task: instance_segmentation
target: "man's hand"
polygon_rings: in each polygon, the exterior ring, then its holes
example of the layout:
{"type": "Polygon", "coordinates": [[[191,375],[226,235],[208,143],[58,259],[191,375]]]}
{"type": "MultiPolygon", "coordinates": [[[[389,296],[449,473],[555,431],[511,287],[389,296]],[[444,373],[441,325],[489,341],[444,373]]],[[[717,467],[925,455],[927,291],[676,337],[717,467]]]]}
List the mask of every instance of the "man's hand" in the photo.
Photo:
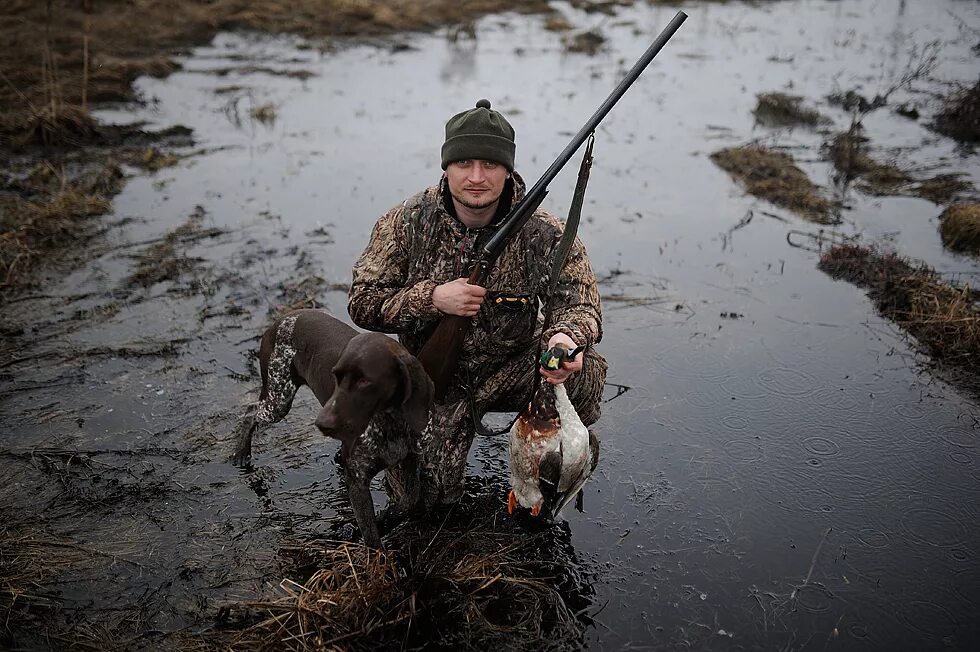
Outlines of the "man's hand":
{"type": "MultiPolygon", "coordinates": [[[[573,374],[582,370],[584,351],[579,353],[572,359],[566,360],[558,370],[549,370],[539,365],[539,370],[548,382],[555,385],[563,383],[573,374]]],[[[553,335],[549,340],[548,345],[548,350],[557,345],[561,345],[570,351],[574,349],[577,345],[569,336],[560,332],[553,335]]]]}
{"type": "Polygon", "coordinates": [[[467,282],[468,278],[460,278],[438,286],[433,290],[432,299],[433,304],[437,309],[446,314],[469,317],[475,316],[479,311],[487,292],[485,288],[477,285],[472,285],[467,282]]]}

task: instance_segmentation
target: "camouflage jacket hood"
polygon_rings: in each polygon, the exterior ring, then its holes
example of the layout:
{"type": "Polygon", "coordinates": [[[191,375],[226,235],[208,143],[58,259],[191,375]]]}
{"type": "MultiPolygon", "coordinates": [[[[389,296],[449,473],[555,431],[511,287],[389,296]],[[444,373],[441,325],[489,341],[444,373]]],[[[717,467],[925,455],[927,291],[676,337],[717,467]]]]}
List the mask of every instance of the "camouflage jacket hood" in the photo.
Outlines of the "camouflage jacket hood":
{"type": "MultiPolygon", "coordinates": [[[[478,229],[467,228],[447,209],[445,177],[439,184],[428,188],[386,212],[375,225],[369,243],[354,266],[348,308],[353,322],[364,329],[400,334],[403,344],[416,353],[442,315],[432,304],[432,290],[438,285],[467,275],[469,259],[495,230],[497,223],[478,229]]],[[[526,349],[536,336],[545,341],[555,332],[566,332],[577,344],[594,344],[601,339],[601,308],[595,277],[581,241],[577,237],[559,278],[554,297],[548,297],[552,258],[562,234],[562,222],[546,211],[539,209],[507,246],[488,275],[487,298],[464,343],[464,355],[497,356],[526,349]],[[543,336],[537,308],[552,300],[552,327],[543,336]]],[[[519,175],[513,174],[511,206],[523,197],[526,186],[519,175]]]]}

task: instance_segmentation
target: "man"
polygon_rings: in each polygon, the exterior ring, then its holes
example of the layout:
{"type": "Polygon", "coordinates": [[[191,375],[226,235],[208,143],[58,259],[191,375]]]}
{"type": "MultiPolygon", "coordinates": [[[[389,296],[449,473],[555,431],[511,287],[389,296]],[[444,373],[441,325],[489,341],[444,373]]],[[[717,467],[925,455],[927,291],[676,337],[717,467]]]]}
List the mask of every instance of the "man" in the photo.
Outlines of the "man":
{"type": "MultiPolygon", "coordinates": [[[[525,192],[525,183],[514,170],[515,132],[507,120],[484,99],[475,108],[456,114],[447,122],[440,183],[425,190],[385,213],[376,223],[367,246],[354,267],[348,307],[353,322],[365,329],[399,334],[402,344],[417,354],[443,315],[473,317],[452,385],[435,413],[422,445],[422,482],[426,504],[455,502],[462,494],[467,454],[476,430],[474,419],[489,411],[519,411],[525,408],[539,372],[551,384],[565,383],[572,403],[587,426],[599,419],[601,393],[608,365],[591,347],[601,339],[601,309],[596,281],[582,243],[577,238],[561,272],[554,296],[548,296],[552,257],[563,232],[561,222],[540,208],[508,245],[490,272],[488,288],[467,284],[469,261],[525,192]],[[548,371],[537,364],[538,351],[558,344],[588,347],[557,370],[548,371]],[[538,305],[552,307],[552,326],[543,334],[538,305]]],[[[398,492],[398,478],[388,474],[389,489],[398,492]]]]}

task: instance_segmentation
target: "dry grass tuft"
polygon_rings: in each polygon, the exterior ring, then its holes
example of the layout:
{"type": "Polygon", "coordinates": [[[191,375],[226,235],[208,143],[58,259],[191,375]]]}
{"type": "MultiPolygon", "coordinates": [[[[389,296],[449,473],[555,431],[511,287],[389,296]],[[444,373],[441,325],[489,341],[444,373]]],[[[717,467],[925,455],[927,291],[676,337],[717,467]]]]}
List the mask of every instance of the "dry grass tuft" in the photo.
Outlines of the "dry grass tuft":
{"type": "Polygon", "coordinates": [[[980,142],[980,80],[973,87],[963,90],[947,98],[945,107],[934,117],[934,128],[941,133],[957,140],[968,142],[980,142]]]}
{"type": "Polygon", "coordinates": [[[949,249],[974,253],[980,253],[980,204],[972,203],[968,204],[955,204],[945,209],[941,215],[940,230],[943,243],[949,249]]]}
{"type": "Polygon", "coordinates": [[[740,147],[723,149],[712,154],[711,159],[718,165],[744,184],[748,193],[798,213],[810,220],[819,223],[831,223],[835,221],[831,213],[831,204],[819,194],[819,188],[809,180],[805,173],[796,166],[791,156],[756,145],[748,145],[740,147]]]}
{"type": "Polygon", "coordinates": [[[834,278],[846,280],[866,289],[879,312],[896,323],[915,338],[935,359],[956,368],[975,374],[980,371],[980,312],[977,308],[977,295],[969,286],[957,286],[943,282],[934,270],[924,265],[914,266],[893,252],[883,253],[869,247],[854,245],[840,245],[832,248],[820,258],[819,268],[834,278]]]}
{"type": "Polygon", "coordinates": [[[829,122],[828,118],[822,117],[818,111],[804,106],[802,97],[778,92],[757,94],[757,104],[753,112],[758,123],[769,126],[787,126],[796,125],[813,126],[829,122]]]}
{"type": "Polygon", "coordinates": [[[105,213],[110,207],[109,197],[116,192],[123,174],[117,165],[108,162],[98,173],[81,177],[74,181],[67,181],[63,175],[49,166],[38,166],[24,183],[42,189],[37,199],[27,199],[17,196],[5,198],[0,205],[0,288],[11,286],[21,281],[21,275],[43,258],[46,251],[84,242],[94,231],[89,218],[105,213]],[[55,189],[47,190],[53,184],[55,189]]]}
{"type": "Polygon", "coordinates": [[[9,142],[17,150],[32,146],[43,146],[48,147],[61,146],[76,147],[90,142],[98,136],[97,124],[86,109],[76,105],[57,105],[53,108],[49,103],[39,107],[33,107],[27,112],[9,114],[3,118],[0,129],[14,134],[9,142]]]}

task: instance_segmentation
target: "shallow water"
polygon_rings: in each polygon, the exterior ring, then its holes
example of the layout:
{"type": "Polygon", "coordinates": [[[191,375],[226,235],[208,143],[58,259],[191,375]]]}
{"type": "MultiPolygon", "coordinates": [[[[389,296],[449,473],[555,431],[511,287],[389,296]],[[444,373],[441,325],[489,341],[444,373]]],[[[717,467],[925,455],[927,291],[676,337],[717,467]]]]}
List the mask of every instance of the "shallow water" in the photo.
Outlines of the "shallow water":
{"type": "MultiPolygon", "coordinates": [[[[757,93],[779,90],[803,96],[844,131],[851,117],[824,98],[854,87],[869,97],[887,88],[929,42],[938,41],[938,66],[864,121],[876,155],[935,173],[961,172],[980,185],[979,158],[889,108],[910,100],[928,117],[950,81],[974,82],[980,6],[969,1],[792,0],[768,3],[685,3],[688,21],[600,127],[581,237],[602,282],[609,381],[632,388],[604,407],[601,466],[585,491],[585,514],[567,513],[573,544],[595,592],[586,644],[595,649],[694,647],[701,649],[968,649],[979,638],[977,402],[922,368],[923,360],[897,328],[875,314],[863,292],[816,270],[818,253],[789,246],[788,232],[817,232],[818,226],[749,196],[707,157],[714,150],[754,140],[788,149],[815,182],[832,188],[832,169],[819,152],[830,132],[758,127],[751,113],[757,93]]],[[[133,177],[115,203],[115,248],[44,293],[87,298],[18,302],[14,316],[33,325],[24,353],[181,341],[174,357],[86,356],[10,366],[1,396],[11,451],[48,447],[142,452],[146,470],[137,484],[123,454],[99,455],[91,472],[158,495],[141,498],[102,487],[104,519],[84,521],[70,535],[133,563],[112,563],[109,578],[128,591],[108,591],[85,572],[64,598],[83,610],[123,605],[171,580],[147,622],[162,631],[195,623],[223,600],[250,597],[278,578],[275,548],[290,539],[323,534],[344,504],[332,458],[337,445],[309,432],[315,401],[304,391],[288,419],[255,443],[254,470],[242,474],[223,461],[236,416],[255,395],[251,353],[283,286],[313,275],[343,285],[377,215],[436,179],[444,118],[486,96],[510,118],[518,133],[517,169],[533,182],[678,8],[640,4],[607,18],[558,5],[577,29],[597,27],[609,40],[598,55],[568,54],[540,18],[505,15],[479,20],[476,39],[443,31],[368,44],[344,43],[324,53],[294,38],[225,34],[181,60],[185,68],[166,79],[138,81],[146,106],[103,111],[103,119],[192,126],[202,151],[155,175],[133,177]],[[120,290],[141,243],[182,225],[199,204],[224,235],[188,246],[186,254],[203,259],[194,285],[162,283],[134,295],[120,290]],[[254,72],[214,73],[252,65],[313,72],[309,80],[254,72]],[[248,112],[271,102],[275,122],[259,123],[248,112]],[[126,295],[108,310],[109,292],[126,295]]],[[[945,272],[971,278],[980,268],[973,259],[944,253],[936,228],[941,207],[917,198],[870,198],[850,189],[839,232],[890,245],[945,272]]],[[[9,475],[42,504],[91,476],[48,487],[21,461],[9,475]]],[[[473,474],[503,472],[503,442],[480,441],[473,454],[473,474]]],[[[568,209],[575,162],[554,183],[546,205],[560,215],[568,209]]],[[[345,315],[345,292],[320,289],[315,298],[337,315],[345,315]]]]}

